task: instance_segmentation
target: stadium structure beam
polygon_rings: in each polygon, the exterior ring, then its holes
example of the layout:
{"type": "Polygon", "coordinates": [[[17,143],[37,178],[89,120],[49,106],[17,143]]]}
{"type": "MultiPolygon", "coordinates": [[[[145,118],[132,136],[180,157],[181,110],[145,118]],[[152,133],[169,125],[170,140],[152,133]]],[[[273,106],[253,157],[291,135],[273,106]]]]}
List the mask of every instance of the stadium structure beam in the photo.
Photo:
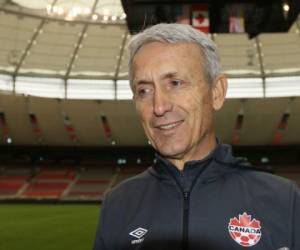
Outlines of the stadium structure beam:
{"type": "Polygon", "coordinates": [[[264,67],[263,56],[261,48],[262,45],[260,41],[258,36],[255,37],[255,42],[258,56],[258,60],[259,62],[261,75],[263,87],[263,97],[265,97],[266,88],[265,84],[266,80],[266,76],[264,67]]]}
{"type": "Polygon", "coordinates": [[[64,79],[64,99],[67,99],[67,95],[69,94],[67,94],[68,88],[67,83],[68,85],[67,80],[68,79],[64,79]]]}
{"type": "MultiPolygon", "coordinates": [[[[75,46],[75,48],[72,54],[71,59],[68,65],[64,79],[66,80],[68,79],[75,61],[78,56],[79,49],[81,48],[82,44],[83,41],[86,36],[87,28],[88,30],[89,24],[87,23],[86,22],[83,26],[83,28],[79,36],[79,38],[75,46]]],[[[93,5],[91,9],[91,13],[88,16],[89,20],[95,12],[97,5],[99,1],[100,0],[95,0],[93,5]]]]}
{"type": "Polygon", "coordinates": [[[123,36],[122,42],[119,53],[118,60],[116,67],[114,78],[114,85],[115,97],[115,101],[117,98],[117,82],[121,65],[123,56],[124,55],[125,47],[127,39],[128,34],[128,30],[126,30],[123,36]]]}
{"type": "Polygon", "coordinates": [[[16,92],[16,76],[12,75],[12,81],[13,87],[13,91],[12,91],[14,95],[16,92]]]}
{"type": "Polygon", "coordinates": [[[298,34],[300,35],[300,15],[299,15],[297,20],[296,21],[296,25],[299,32],[298,34]]]}
{"type": "Polygon", "coordinates": [[[4,1],[1,5],[1,7],[3,7],[7,5],[10,1],[11,0],[8,0],[4,1]]]}
{"type": "Polygon", "coordinates": [[[55,4],[56,4],[58,0],[53,0],[51,4],[51,7],[55,6],[55,4]]]}
{"type": "Polygon", "coordinates": [[[30,50],[34,44],[36,40],[36,39],[40,33],[40,32],[43,27],[45,23],[45,20],[42,20],[39,24],[37,28],[35,29],[33,34],[27,45],[20,58],[16,66],[15,70],[13,74],[13,77],[15,77],[17,76],[19,71],[21,67],[24,62],[24,61],[29,53],[30,50]]]}
{"type": "Polygon", "coordinates": [[[86,25],[84,24],[93,25],[98,25],[113,26],[124,26],[125,24],[125,22],[118,22],[108,23],[99,21],[81,20],[66,20],[62,18],[51,17],[49,16],[44,16],[36,14],[29,13],[18,10],[9,9],[2,6],[0,8],[0,12],[2,12],[6,14],[10,14],[19,16],[32,18],[41,20],[58,22],[62,23],[77,24],[86,25]]]}
{"type": "MultiPolygon", "coordinates": [[[[49,78],[53,78],[60,79],[64,80],[64,75],[62,74],[57,74],[41,73],[37,73],[27,72],[25,73],[18,73],[18,76],[31,77],[49,78]]],[[[89,80],[113,80],[113,77],[110,75],[97,76],[83,75],[77,75],[73,77],[72,78],[72,79],[89,80]]],[[[13,78],[13,72],[8,71],[0,69],[0,74],[12,76],[13,78]]],[[[128,79],[124,76],[119,78],[120,80],[124,80],[128,79]]],[[[250,75],[249,77],[251,77],[250,75]]]]}

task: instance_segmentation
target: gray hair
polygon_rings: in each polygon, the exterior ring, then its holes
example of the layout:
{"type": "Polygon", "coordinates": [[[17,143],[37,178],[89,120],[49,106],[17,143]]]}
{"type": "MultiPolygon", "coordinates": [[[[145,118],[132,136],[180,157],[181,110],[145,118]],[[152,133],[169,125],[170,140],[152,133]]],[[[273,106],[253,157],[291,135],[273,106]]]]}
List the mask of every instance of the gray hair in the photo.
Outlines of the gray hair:
{"type": "Polygon", "coordinates": [[[171,24],[161,23],[148,28],[132,37],[128,45],[129,51],[129,74],[130,84],[132,88],[132,69],[133,59],[139,49],[143,46],[147,44],[152,42],[173,43],[193,43],[199,46],[203,54],[204,60],[204,68],[206,75],[206,79],[210,84],[221,72],[221,67],[219,58],[216,50],[216,46],[214,42],[204,33],[200,31],[195,29],[189,25],[172,23],[171,24]]]}

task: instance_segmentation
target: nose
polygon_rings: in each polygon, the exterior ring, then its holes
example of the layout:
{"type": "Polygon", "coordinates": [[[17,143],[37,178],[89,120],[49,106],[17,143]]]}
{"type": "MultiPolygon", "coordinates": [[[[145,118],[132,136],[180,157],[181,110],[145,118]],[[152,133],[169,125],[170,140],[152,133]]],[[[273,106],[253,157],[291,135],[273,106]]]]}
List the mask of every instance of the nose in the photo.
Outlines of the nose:
{"type": "Polygon", "coordinates": [[[153,101],[153,113],[157,116],[162,116],[167,112],[171,111],[172,107],[172,102],[169,95],[162,90],[160,89],[156,89],[154,94],[153,101]]]}

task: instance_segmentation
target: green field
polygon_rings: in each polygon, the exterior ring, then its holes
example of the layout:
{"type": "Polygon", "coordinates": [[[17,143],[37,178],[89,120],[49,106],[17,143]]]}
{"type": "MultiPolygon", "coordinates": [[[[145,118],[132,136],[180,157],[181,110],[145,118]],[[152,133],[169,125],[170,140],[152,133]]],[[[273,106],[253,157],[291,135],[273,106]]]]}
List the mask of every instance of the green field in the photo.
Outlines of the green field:
{"type": "Polygon", "coordinates": [[[0,204],[0,250],[88,250],[92,249],[100,209],[100,205],[41,205],[18,205],[4,205],[0,204]]]}

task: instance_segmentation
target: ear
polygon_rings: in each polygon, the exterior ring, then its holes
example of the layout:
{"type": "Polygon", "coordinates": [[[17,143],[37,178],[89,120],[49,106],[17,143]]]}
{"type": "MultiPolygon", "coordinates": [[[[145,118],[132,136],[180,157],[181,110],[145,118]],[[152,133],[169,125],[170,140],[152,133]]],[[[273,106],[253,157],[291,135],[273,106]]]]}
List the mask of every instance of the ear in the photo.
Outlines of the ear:
{"type": "Polygon", "coordinates": [[[220,75],[214,80],[212,88],[213,107],[215,111],[219,110],[222,107],[225,100],[227,89],[227,85],[228,85],[226,76],[224,75],[220,75]]]}

